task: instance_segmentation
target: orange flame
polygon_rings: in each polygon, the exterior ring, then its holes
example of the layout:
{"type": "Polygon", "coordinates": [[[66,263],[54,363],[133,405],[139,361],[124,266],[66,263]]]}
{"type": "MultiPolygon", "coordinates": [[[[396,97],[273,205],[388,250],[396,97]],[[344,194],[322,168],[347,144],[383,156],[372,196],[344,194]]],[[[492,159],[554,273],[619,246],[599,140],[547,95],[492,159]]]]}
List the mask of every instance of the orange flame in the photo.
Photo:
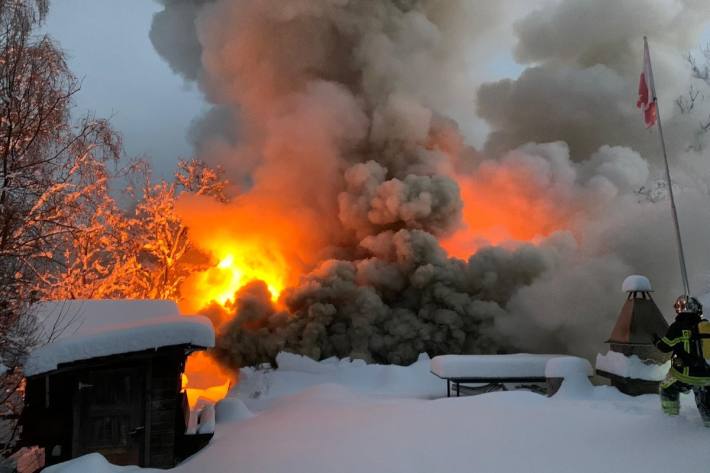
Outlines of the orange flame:
{"type": "Polygon", "coordinates": [[[183,286],[183,291],[191,296],[181,304],[181,308],[186,311],[196,311],[214,301],[223,306],[233,299],[236,291],[247,283],[254,280],[261,280],[266,284],[273,300],[277,300],[286,283],[288,271],[287,263],[276,253],[268,251],[255,242],[241,241],[240,242],[217,240],[200,243],[218,257],[218,263],[204,272],[196,273],[186,280],[183,286]]]}
{"type": "Polygon", "coordinates": [[[474,175],[456,176],[464,203],[463,214],[463,225],[461,229],[442,241],[442,245],[452,257],[467,258],[483,246],[509,244],[538,241],[557,231],[571,229],[575,206],[568,196],[551,191],[550,177],[546,175],[524,161],[511,159],[500,163],[489,161],[483,163],[474,175]]]}
{"type": "Polygon", "coordinates": [[[191,241],[212,257],[212,264],[209,269],[191,275],[180,285],[183,298],[180,302],[181,311],[194,314],[213,302],[225,306],[234,299],[235,292],[250,282],[256,280],[264,281],[271,294],[272,300],[277,301],[283,289],[294,282],[307,262],[315,256],[326,244],[324,239],[315,240],[319,232],[307,230],[319,228],[308,211],[294,210],[284,210],[267,198],[253,191],[228,204],[221,204],[199,196],[182,196],[178,201],[178,211],[189,229],[191,241]]]}
{"type": "Polygon", "coordinates": [[[232,384],[236,381],[233,375],[225,370],[214,360],[202,352],[197,352],[189,356],[186,363],[185,372],[182,376],[182,388],[187,395],[189,405],[191,409],[195,408],[201,399],[208,402],[213,403],[225,398],[232,384]]]}

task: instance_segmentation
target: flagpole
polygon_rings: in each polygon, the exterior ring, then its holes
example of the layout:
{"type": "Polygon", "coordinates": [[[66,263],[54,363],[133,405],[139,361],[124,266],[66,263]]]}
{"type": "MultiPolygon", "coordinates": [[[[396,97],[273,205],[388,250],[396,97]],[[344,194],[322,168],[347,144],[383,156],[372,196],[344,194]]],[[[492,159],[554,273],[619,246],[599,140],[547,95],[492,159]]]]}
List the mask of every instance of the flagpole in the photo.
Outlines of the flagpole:
{"type": "Polygon", "coordinates": [[[690,290],[680,228],[673,190],[669,165],[660,114],[660,109],[657,99],[653,74],[650,58],[650,51],[648,45],[647,37],[644,35],[644,43],[645,53],[649,55],[648,59],[649,65],[649,79],[652,96],[656,111],[657,124],[659,135],[664,161],[666,178],[671,209],[675,230],[677,247],[679,258],[682,282],[685,295],[690,296],[690,290]]]}

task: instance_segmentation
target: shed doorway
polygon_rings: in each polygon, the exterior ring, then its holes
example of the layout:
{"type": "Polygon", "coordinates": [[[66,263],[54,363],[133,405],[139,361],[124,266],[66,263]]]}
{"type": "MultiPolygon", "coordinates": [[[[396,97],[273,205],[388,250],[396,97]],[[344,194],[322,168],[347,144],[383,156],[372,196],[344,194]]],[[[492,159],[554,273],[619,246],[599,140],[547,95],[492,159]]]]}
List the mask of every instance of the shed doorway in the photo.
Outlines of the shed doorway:
{"type": "Polygon", "coordinates": [[[79,378],[74,406],[73,457],[92,452],[100,452],[111,463],[119,465],[143,465],[143,448],[145,444],[144,367],[135,368],[119,368],[91,370],[79,378]]]}

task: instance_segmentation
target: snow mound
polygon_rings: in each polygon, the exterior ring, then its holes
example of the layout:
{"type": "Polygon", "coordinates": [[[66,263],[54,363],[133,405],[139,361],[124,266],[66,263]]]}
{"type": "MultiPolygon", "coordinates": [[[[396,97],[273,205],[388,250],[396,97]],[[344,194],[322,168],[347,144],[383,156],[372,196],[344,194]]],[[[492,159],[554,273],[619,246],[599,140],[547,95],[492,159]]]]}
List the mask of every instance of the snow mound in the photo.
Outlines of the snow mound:
{"type": "Polygon", "coordinates": [[[626,292],[643,291],[648,292],[653,291],[650,281],[647,277],[640,275],[630,275],[623,281],[622,286],[622,291],[626,292]]]}
{"type": "Polygon", "coordinates": [[[214,433],[215,429],[215,409],[213,403],[205,406],[199,413],[197,433],[200,434],[214,433]]]}
{"type": "Polygon", "coordinates": [[[35,313],[43,335],[49,340],[47,344],[34,349],[30,354],[24,368],[25,376],[32,376],[57,369],[59,364],[105,356],[154,349],[166,346],[187,344],[206,348],[214,346],[215,334],[211,323],[206,317],[181,315],[175,303],[170,301],[140,301],[114,300],[78,301],[51,302],[39,304],[35,313]]]}
{"type": "Polygon", "coordinates": [[[443,378],[455,378],[478,377],[487,378],[504,377],[508,378],[529,377],[545,377],[545,369],[547,362],[560,355],[517,354],[508,354],[506,355],[443,355],[434,357],[431,361],[431,372],[443,378]]]}
{"type": "Polygon", "coordinates": [[[241,399],[235,398],[225,398],[217,403],[215,407],[216,422],[219,424],[221,423],[234,422],[245,420],[254,417],[254,415],[247,407],[241,399]]]}
{"type": "Polygon", "coordinates": [[[545,369],[546,378],[563,378],[562,384],[554,396],[556,399],[563,398],[586,399],[592,396],[594,388],[589,379],[593,374],[593,369],[589,361],[583,358],[571,356],[562,356],[551,359],[547,363],[545,369]]]}
{"type": "Polygon", "coordinates": [[[589,361],[583,358],[571,356],[561,356],[550,359],[545,366],[545,376],[548,378],[565,378],[581,376],[585,378],[593,375],[593,369],[589,361]]]}
{"type": "Polygon", "coordinates": [[[283,370],[316,374],[323,373],[333,372],[336,366],[334,361],[330,359],[323,362],[318,362],[306,356],[285,352],[279,352],[276,357],[276,363],[279,369],[283,370]]]}
{"type": "Polygon", "coordinates": [[[445,384],[430,372],[430,358],[425,354],[421,354],[416,362],[408,366],[367,364],[362,360],[331,358],[317,362],[300,356],[287,353],[281,353],[276,356],[279,368],[274,370],[269,367],[241,368],[239,376],[239,382],[232,390],[231,396],[238,396],[246,400],[246,405],[253,410],[270,404],[272,400],[279,397],[288,396],[312,387],[325,384],[339,384],[348,387],[356,392],[376,393],[381,396],[407,396],[427,398],[439,397],[446,394],[445,384]]]}
{"type": "Polygon", "coordinates": [[[43,473],[77,473],[81,472],[88,473],[122,473],[142,470],[138,467],[134,466],[118,466],[111,464],[99,453],[92,453],[55,465],[44,468],[43,473]]]}
{"type": "Polygon", "coordinates": [[[597,370],[601,370],[622,377],[636,379],[655,381],[660,381],[664,379],[670,367],[670,360],[662,364],[657,364],[653,362],[642,360],[636,355],[627,356],[621,353],[610,351],[605,355],[597,354],[596,361],[596,366],[597,370]]]}

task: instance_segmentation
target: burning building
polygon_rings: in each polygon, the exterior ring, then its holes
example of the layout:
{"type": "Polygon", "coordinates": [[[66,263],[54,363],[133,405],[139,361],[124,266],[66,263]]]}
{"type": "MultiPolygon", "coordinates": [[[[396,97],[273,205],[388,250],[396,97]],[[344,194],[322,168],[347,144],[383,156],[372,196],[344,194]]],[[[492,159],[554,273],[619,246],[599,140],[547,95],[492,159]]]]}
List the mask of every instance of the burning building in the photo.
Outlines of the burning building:
{"type": "MultiPolygon", "coordinates": [[[[622,277],[642,267],[667,291],[657,296],[665,300],[675,293],[670,231],[663,190],[658,188],[646,130],[632,105],[641,64],[641,33],[652,28],[667,55],[657,62],[659,84],[689,84],[689,73],[675,57],[692,47],[709,12],[685,0],[672,12],[659,0],[637,11],[619,2],[484,2],[428,0],[265,0],[161,0],[165,8],[155,16],[150,36],[156,49],[179,75],[198,84],[213,108],[191,130],[197,156],[209,163],[222,165],[235,183],[234,198],[225,205],[203,196],[183,195],[176,206],[196,246],[213,255],[214,266],[182,284],[183,307],[207,314],[218,325],[217,356],[231,367],[270,361],[283,349],[317,358],[337,356],[392,363],[412,363],[420,353],[486,353],[515,350],[593,355],[618,309],[607,296],[622,277]],[[482,66],[498,54],[500,43],[511,47],[525,69],[518,77],[486,83],[482,66]],[[620,22],[603,35],[578,18],[611,18],[620,22]]],[[[696,225],[687,253],[697,255],[697,269],[710,265],[704,246],[710,225],[696,225]]],[[[706,209],[704,185],[687,185],[680,209],[706,209]]],[[[707,170],[707,162],[686,150],[686,164],[707,170]]],[[[690,122],[679,113],[675,133],[690,122]]],[[[670,152],[689,149],[680,137],[670,152]]],[[[691,171],[688,175],[701,180],[709,173],[691,171]]]]}

